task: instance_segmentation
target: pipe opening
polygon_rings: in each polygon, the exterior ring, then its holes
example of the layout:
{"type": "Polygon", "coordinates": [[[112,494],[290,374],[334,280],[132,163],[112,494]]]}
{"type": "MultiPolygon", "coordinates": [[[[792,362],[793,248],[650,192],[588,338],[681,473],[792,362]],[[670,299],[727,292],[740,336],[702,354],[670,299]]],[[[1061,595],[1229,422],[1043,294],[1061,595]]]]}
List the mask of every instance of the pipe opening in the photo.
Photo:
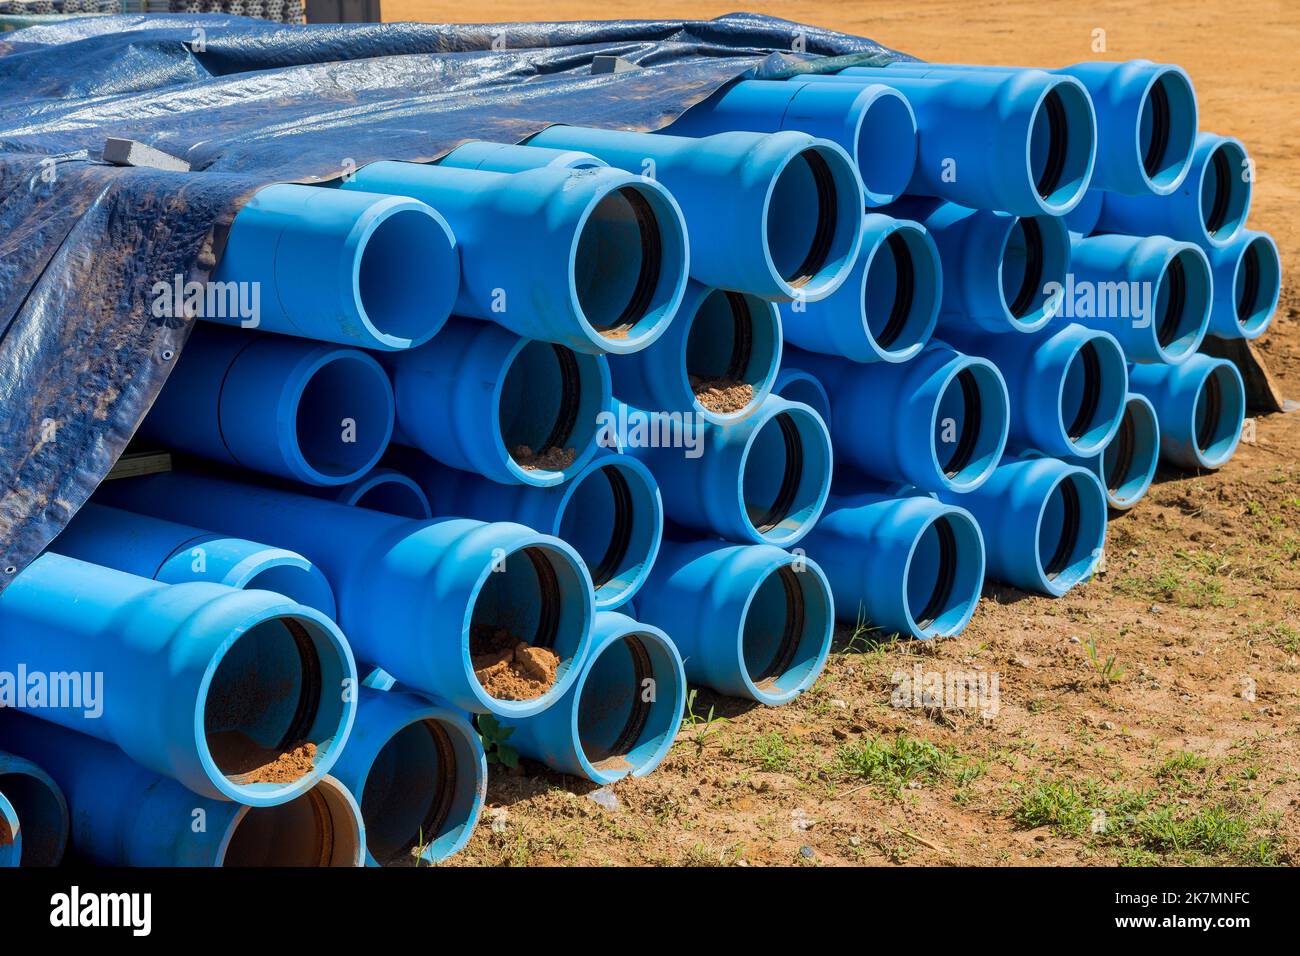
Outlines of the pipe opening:
{"type": "Polygon", "coordinates": [[[1029,169],[1038,197],[1054,212],[1073,203],[1085,187],[1090,173],[1094,155],[1093,115],[1090,100],[1081,86],[1066,82],[1058,82],[1040,101],[1032,121],[1029,146],[1029,169]]]}
{"type": "Polygon", "coordinates": [[[1164,71],[1149,88],[1142,103],[1138,128],[1138,148],[1144,173],[1153,185],[1163,190],[1175,183],[1189,163],[1195,142],[1197,119],[1194,91],[1186,77],[1177,71],[1164,71]]]}
{"type": "Polygon", "coordinates": [[[1101,363],[1095,343],[1089,342],[1079,349],[1071,363],[1067,376],[1062,401],[1062,421],[1070,420],[1065,434],[1073,442],[1080,442],[1096,423],[1097,413],[1101,403],[1102,383],[1101,363]],[[1067,412],[1072,407],[1073,413],[1067,412]]]}
{"type": "Polygon", "coordinates": [[[447,315],[430,314],[429,285],[458,280],[459,264],[455,250],[438,220],[426,213],[413,209],[402,209],[384,218],[376,224],[365,241],[357,271],[357,296],[361,314],[377,332],[401,340],[424,342],[447,315]],[[439,261],[423,263],[424,268],[412,268],[412,254],[430,257],[437,255],[439,261]]]}
{"type": "Polygon", "coordinates": [[[686,319],[689,323],[685,349],[685,374],[692,390],[702,383],[711,383],[718,387],[750,386],[751,400],[741,408],[722,412],[706,409],[714,414],[740,417],[752,409],[755,400],[760,400],[776,369],[779,346],[779,321],[771,304],[750,295],[732,291],[714,290],[706,295],[693,315],[686,319]]]}
{"type": "Polygon", "coordinates": [[[1233,142],[1223,141],[1214,147],[1202,177],[1200,203],[1205,231],[1209,237],[1226,241],[1236,234],[1245,219],[1250,195],[1250,186],[1244,175],[1246,171],[1246,157],[1244,151],[1233,142]]]}
{"type": "Polygon", "coordinates": [[[796,693],[818,667],[829,638],[831,607],[829,594],[819,576],[807,571],[797,572],[788,564],[768,573],[752,595],[742,623],[741,646],[742,665],[751,683],[764,693],[796,693]]]}
{"type": "Polygon", "coordinates": [[[868,205],[879,206],[893,201],[902,195],[913,174],[916,160],[916,124],[914,115],[904,96],[891,90],[874,98],[864,111],[859,125],[854,156],[868,199],[868,205]],[[889,148],[881,148],[882,143],[889,143],[889,148]]]}
{"type": "Polygon", "coordinates": [[[1007,417],[1005,394],[996,372],[986,365],[972,362],[953,375],[944,385],[937,403],[933,420],[932,447],[935,465],[955,489],[978,484],[992,471],[1001,455],[1007,417]]]}
{"type": "Polygon", "coordinates": [[[904,584],[907,612],[914,622],[914,633],[921,637],[940,636],[956,633],[968,618],[979,595],[982,582],[978,563],[971,558],[981,553],[978,531],[969,518],[954,512],[938,517],[928,525],[918,538],[906,567],[904,584]]]}
{"type": "Polygon", "coordinates": [[[550,693],[567,670],[585,638],[589,622],[583,595],[589,586],[579,566],[567,553],[548,545],[530,545],[506,555],[493,565],[474,600],[468,633],[470,662],[477,682],[488,697],[501,701],[532,700],[550,693]],[[519,642],[551,652],[521,665],[513,651],[519,642]],[[490,668],[497,658],[516,662],[504,674],[490,668]],[[486,685],[478,674],[488,673],[486,685]]]}
{"type": "Polygon", "coordinates": [[[644,473],[621,461],[611,460],[576,477],[561,510],[557,536],[572,545],[586,563],[591,573],[598,603],[605,604],[619,598],[639,584],[647,572],[658,544],[659,510],[652,482],[644,473]]]}
{"type": "Polygon", "coordinates": [[[1252,337],[1261,333],[1269,323],[1278,301],[1280,290],[1280,264],[1276,248],[1272,242],[1262,236],[1253,237],[1245,246],[1235,275],[1234,298],[1237,322],[1243,334],[1252,337]]]}
{"type": "Polygon", "coordinates": [[[1158,425],[1148,405],[1138,400],[1131,400],[1126,403],[1124,416],[1119,429],[1102,454],[1102,477],[1110,505],[1122,508],[1130,507],[1146,492],[1156,467],[1158,455],[1158,425]]]}
{"type": "Polygon", "coordinates": [[[809,373],[788,367],[781,370],[774,392],[789,401],[807,405],[815,410],[829,429],[831,420],[829,397],[820,381],[809,373]]]}
{"type": "Polygon", "coordinates": [[[1118,431],[1105,450],[1103,460],[1103,479],[1108,493],[1114,496],[1130,478],[1135,460],[1137,439],[1135,426],[1131,415],[1126,412],[1118,431]]]}
{"type": "Polygon", "coordinates": [[[653,635],[630,634],[606,645],[592,664],[579,692],[576,719],[578,742],[587,761],[597,770],[621,777],[658,758],[668,738],[674,733],[677,719],[674,706],[677,702],[675,665],[669,653],[653,635]],[[647,700],[646,687],[654,687],[653,700],[647,700]]]}
{"type": "Polygon", "coordinates": [[[1099,554],[1105,528],[1105,503],[1099,483],[1087,473],[1073,471],[1055,484],[1043,503],[1038,522],[1037,541],[1038,559],[1044,578],[1056,592],[1063,593],[1090,573],[1099,554]]]}
{"type": "Polygon", "coordinates": [[[1042,305],[1039,300],[1043,297],[1045,257],[1042,232],[1036,218],[1018,217],[1008,234],[1002,257],[1001,270],[1002,295],[1013,318],[1024,319],[1042,305]]]}
{"type": "MultiPolygon", "coordinates": [[[[22,867],[49,867],[57,865],[63,856],[67,841],[69,824],[66,806],[60,795],[44,780],[30,773],[0,771],[0,799],[7,799],[15,813],[19,824],[22,843],[20,863],[22,867]]],[[[0,846],[12,841],[13,833],[6,842],[4,830],[0,829],[0,846]]],[[[0,828],[5,826],[4,816],[0,813],[0,828]]]]}
{"type": "Polygon", "coordinates": [[[387,445],[391,434],[394,413],[391,386],[382,368],[364,353],[340,351],[334,353],[319,366],[302,387],[294,409],[295,431],[298,450],[308,467],[332,481],[347,480],[358,477],[373,466],[387,445]]]}
{"type": "Polygon", "coordinates": [[[665,250],[660,219],[645,193],[637,187],[629,185],[608,192],[597,201],[582,226],[574,255],[573,276],[579,307],[589,323],[601,334],[624,339],[652,310],[664,271],[665,250]]]}
{"type": "Polygon", "coordinates": [[[1198,454],[1207,467],[1216,467],[1224,463],[1235,450],[1240,435],[1244,414],[1244,390],[1235,370],[1228,366],[1217,364],[1205,377],[1196,398],[1194,413],[1194,438],[1198,454]]]}
{"type": "Polygon", "coordinates": [[[361,856],[362,830],[355,805],[341,785],[326,776],[310,790],[286,803],[268,807],[251,807],[240,813],[219,864],[225,867],[348,867],[358,865],[361,856]]]}
{"type": "Polygon", "coordinates": [[[1209,315],[1212,281],[1208,260],[1198,249],[1185,247],[1175,253],[1160,276],[1154,303],[1153,323],[1158,347],[1167,361],[1176,361],[1198,348],[1204,335],[1209,315]]]}
{"type": "Polygon", "coordinates": [[[335,608],[333,593],[325,576],[314,566],[304,567],[297,563],[290,563],[285,558],[285,563],[271,564],[254,574],[240,586],[247,590],[260,589],[280,594],[299,604],[329,613],[335,608]]]}
{"type": "Polygon", "coordinates": [[[263,621],[241,634],[224,654],[211,677],[203,707],[204,734],[208,751],[218,771],[236,786],[269,785],[284,786],[313,773],[321,752],[333,737],[342,717],[342,702],[337,703],[338,719],[320,719],[338,694],[324,693],[321,655],[309,629],[318,625],[286,617],[263,621]]]}
{"type": "Polygon", "coordinates": [[[806,285],[827,266],[838,227],[837,185],[831,167],[817,149],[805,149],[779,173],[769,198],[765,238],[774,265],[781,278],[796,288],[806,285]]]}
{"type": "Polygon", "coordinates": [[[417,486],[401,477],[389,476],[375,481],[362,491],[352,503],[356,507],[372,510],[417,520],[428,520],[432,515],[428,500],[421,490],[417,486]]]}
{"type": "Polygon", "coordinates": [[[791,409],[779,413],[758,425],[753,434],[742,465],[741,493],[746,515],[755,531],[771,543],[778,543],[801,535],[806,525],[815,518],[824,502],[830,482],[830,447],[824,425],[805,410],[791,409]]]}
{"type": "Polygon", "coordinates": [[[891,353],[902,353],[924,344],[932,330],[937,305],[936,290],[939,269],[923,232],[905,225],[892,232],[870,257],[863,282],[863,311],[869,333],[881,349],[891,353]]]}
{"type": "Polygon", "coordinates": [[[433,718],[409,723],[385,743],[367,773],[360,802],[369,853],[381,865],[420,855],[446,831],[457,790],[459,769],[452,740],[446,730],[433,718]]]}
{"type": "Polygon", "coordinates": [[[501,440],[516,465],[525,472],[548,473],[567,473],[580,453],[593,442],[597,425],[595,409],[602,401],[599,356],[578,354],[561,345],[531,340],[516,353],[505,375],[498,404],[498,418],[501,440]]]}
{"type": "Polygon", "coordinates": [[[1064,436],[1077,454],[1086,456],[1101,450],[1102,445],[1109,440],[1122,415],[1126,399],[1127,378],[1124,355],[1113,340],[1100,335],[1088,340],[1071,355],[1060,386],[1059,418],[1064,436]]]}

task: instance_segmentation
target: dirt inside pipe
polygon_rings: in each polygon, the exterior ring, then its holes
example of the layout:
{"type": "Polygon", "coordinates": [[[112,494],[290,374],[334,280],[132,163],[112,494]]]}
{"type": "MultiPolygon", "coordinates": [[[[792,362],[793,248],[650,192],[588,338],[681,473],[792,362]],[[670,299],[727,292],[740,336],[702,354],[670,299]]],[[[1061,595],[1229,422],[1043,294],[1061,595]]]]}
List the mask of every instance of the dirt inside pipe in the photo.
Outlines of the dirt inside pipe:
{"type": "Polygon", "coordinates": [[[613,340],[623,340],[628,338],[633,327],[632,323],[626,323],[606,329],[600,331],[601,336],[613,340]]]}
{"type": "Polygon", "coordinates": [[[8,846],[13,843],[13,834],[6,819],[0,819],[0,847],[8,846]]]}
{"type": "Polygon", "coordinates": [[[556,446],[550,446],[540,451],[535,451],[528,445],[520,445],[511,450],[511,455],[517,464],[525,470],[541,470],[562,471],[571,466],[576,458],[576,450],[572,448],[560,448],[556,446]]]}
{"type": "Polygon", "coordinates": [[[472,666],[476,677],[487,693],[496,699],[520,701],[536,699],[546,693],[555,684],[560,658],[550,649],[532,646],[516,638],[503,628],[487,626],[475,626],[471,632],[470,649],[472,666]]]}
{"type": "Polygon", "coordinates": [[[706,409],[719,414],[729,414],[741,411],[751,404],[754,398],[754,390],[751,384],[723,378],[704,379],[691,375],[689,381],[696,399],[706,409]]]}
{"type": "Polygon", "coordinates": [[[208,746],[213,759],[227,777],[242,785],[258,783],[291,783],[311,773],[315,765],[317,750],[316,744],[308,741],[300,741],[287,748],[266,748],[240,731],[224,731],[208,735],[208,746]]]}

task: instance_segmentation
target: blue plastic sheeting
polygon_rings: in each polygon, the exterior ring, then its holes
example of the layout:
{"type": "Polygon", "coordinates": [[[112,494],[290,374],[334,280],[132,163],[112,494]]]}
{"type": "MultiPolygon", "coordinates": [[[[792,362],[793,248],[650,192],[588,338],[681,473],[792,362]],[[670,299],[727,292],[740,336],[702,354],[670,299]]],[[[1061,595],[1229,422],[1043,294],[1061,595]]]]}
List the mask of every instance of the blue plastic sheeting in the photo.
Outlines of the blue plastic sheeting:
{"type": "Polygon", "coordinates": [[[227,16],[125,16],[89,18],[7,34],[0,42],[0,591],[40,552],[105,477],[154,400],[188,335],[191,320],[154,317],[154,283],[207,279],[233,214],[257,188],[275,181],[324,182],[379,159],[433,160],[468,138],[517,142],[552,122],[656,130],[737,76],[773,78],[810,69],[807,62],[822,57],[814,69],[886,63],[901,56],[869,40],[752,14],[734,14],[710,21],[641,21],[451,25],[419,24],[290,26],[227,16]],[[137,140],[189,161],[191,173],[108,166],[100,157],[108,135],[137,140]],[[593,74],[596,55],[620,56],[640,69],[593,74]]]}

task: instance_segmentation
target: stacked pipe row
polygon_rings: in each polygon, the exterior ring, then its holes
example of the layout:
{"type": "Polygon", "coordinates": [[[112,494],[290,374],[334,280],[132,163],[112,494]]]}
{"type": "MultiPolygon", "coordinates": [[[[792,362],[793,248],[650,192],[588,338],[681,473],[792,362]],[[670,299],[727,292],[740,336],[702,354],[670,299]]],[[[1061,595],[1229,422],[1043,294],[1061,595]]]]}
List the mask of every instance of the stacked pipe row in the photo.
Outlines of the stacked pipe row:
{"type": "Polygon", "coordinates": [[[812,686],[827,659],[836,618],[921,638],[956,634],[970,620],[986,577],[1054,596],[1089,578],[1101,552],[1108,511],[1139,499],[1161,453],[1175,465],[1220,465],[1232,452],[1245,404],[1234,368],[1196,353],[1223,269],[1233,276],[1219,334],[1248,334],[1279,270],[1263,251],[1202,252],[1233,248],[1224,217],[1245,218],[1217,171],[1186,188],[1187,168],[1219,170],[1222,161],[1192,149],[1195,101],[1181,70],[1139,62],[1042,72],[900,64],[883,69],[730,84],[657,134],[551,126],[522,145],[469,142],[434,164],[374,162],[335,188],[277,184],[260,190],[236,218],[211,288],[236,303],[247,286],[260,290],[258,314],[207,308],[141,434],[185,455],[174,473],[110,482],[0,600],[0,669],[104,675],[103,713],[30,703],[0,717],[0,746],[43,766],[70,806],[74,851],[106,863],[437,862],[465,845],[484,801],[488,755],[472,721],[481,717],[496,761],[514,752],[600,784],[652,771],[672,746],[690,683],[774,706],[812,686]],[[1069,281],[1118,282],[1136,276],[1155,285],[1138,323],[1106,324],[1064,309],[1069,281]],[[1195,202],[1212,213],[1202,237],[1127,238],[1124,224],[1180,224],[1195,202]],[[1164,213],[1125,213],[1149,192],[1164,213]],[[1097,223],[1076,224],[1088,203],[1102,208],[1097,223]],[[196,837],[191,815],[218,820],[196,837]]]}

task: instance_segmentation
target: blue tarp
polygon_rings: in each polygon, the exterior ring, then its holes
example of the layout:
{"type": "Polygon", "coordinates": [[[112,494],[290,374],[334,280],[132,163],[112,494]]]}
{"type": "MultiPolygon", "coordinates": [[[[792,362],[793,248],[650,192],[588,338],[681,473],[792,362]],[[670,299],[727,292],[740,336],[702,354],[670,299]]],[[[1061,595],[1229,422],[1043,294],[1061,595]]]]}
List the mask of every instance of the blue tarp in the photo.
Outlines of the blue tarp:
{"type": "Polygon", "coordinates": [[[189,332],[187,321],[153,318],[149,292],[157,281],[207,280],[221,236],[241,204],[261,185],[276,181],[321,182],[378,159],[433,160],[467,138],[516,142],[552,122],[655,130],[738,75],[778,76],[811,68],[802,64],[823,57],[882,64],[899,56],[871,41],[763,16],[737,13],[710,21],[639,21],[462,25],[413,24],[288,26],[239,17],[174,15],[90,18],[6,34],[0,41],[0,590],[49,543],[109,472],[160,389],[189,332]],[[188,174],[107,165],[99,158],[108,135],[141,141],[190,162],[188,174]],[[617,55],[641,68],[625,72],[592,74],[595,55],[617,55]]]}

